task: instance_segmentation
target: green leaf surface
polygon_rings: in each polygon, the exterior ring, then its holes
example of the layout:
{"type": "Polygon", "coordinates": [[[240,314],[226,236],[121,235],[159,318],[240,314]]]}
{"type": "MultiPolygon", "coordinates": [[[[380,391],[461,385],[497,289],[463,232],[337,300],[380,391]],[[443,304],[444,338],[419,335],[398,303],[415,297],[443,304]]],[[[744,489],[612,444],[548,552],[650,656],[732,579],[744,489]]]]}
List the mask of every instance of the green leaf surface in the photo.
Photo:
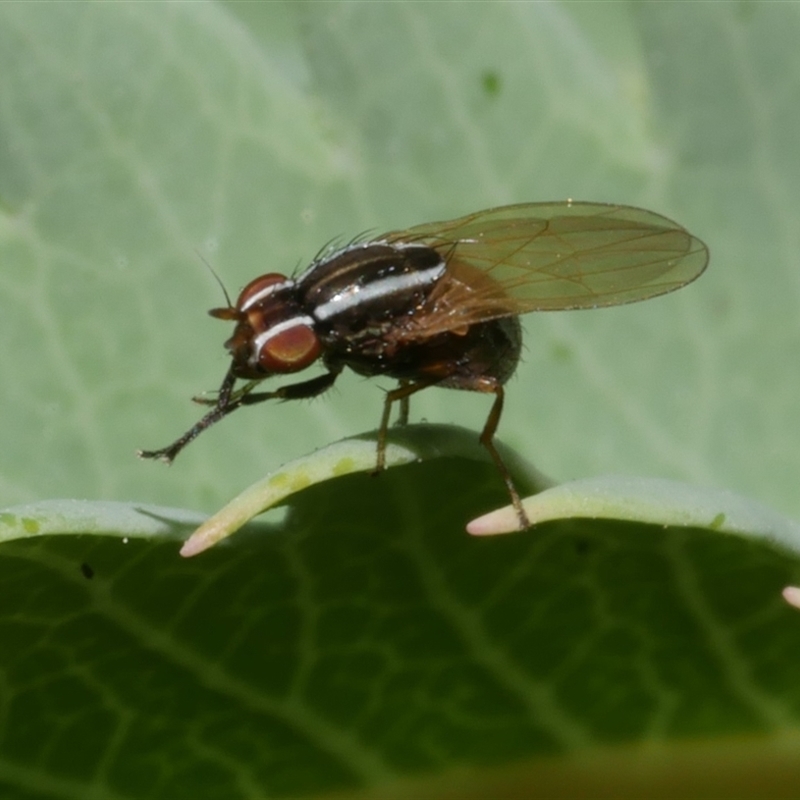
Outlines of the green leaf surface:
{"type": "MultiPolygon", "coordinates": [[[[506,537],[469,537],[464,520],[505,500],[502,485],[489,461],[449,456],[394,467],[379,479],[356,473],[310,486],[291,500],[285,520],[259,523],[194,560],[178,558],[168,510],[130,508],[144,523],[110,536],[43,536],[29,529],[27,538],[4,543],[0,569],[5,611],[0,618],[6,693],[0,771],[16,793],[36,784],[37,771],[59,787],[58,797],[256,797],[395,785],[402,778],[455,772],[450,788],[460,786],[459,769],[480,770],[532,758],[592,752],[601,775],[616,760],[622,775],[638,773],[641,755],[636,749],[602,757],[603,748],[634,742],[669,747],[688,737],[709,742],[725,737],[761,737],[749,760],[758,773],[775,755],[766,742],[796,730],[800,616],[780,598],[784,585],[800,582],[800,564],[768,542],[697,529],[585,520],[546,523],[533,530],[506,537]]],[[[725,774],[725,747],[708,755],[707,769],[725,774]]],[[[99,506],[95,528],[103,528],[108,506],[99,506]]],[[[31,508],[13,513],[36,520],[31,508]]],[[[537,785],[536,769],[523,782],[537,785]]]]}
{"type": "MultiPolygon", "coordinates": [[[[228,364],[222,344],[231,329],[203,313],[223,300],[197,253],[209,261],[232,293],[262,271],[292,272],[330,239],[453,217],[493,205],[571,198],[638,205],[676,219],[709,245],[712,265],[700,281],[675,295],[624,308],[529,316],[524,360],[510,384],[500,436],[559,482],[617,473],[727,489],[796,518],[800,514],[797,379],[800,222],[799,12],[797,4],[362,3],[7,3],[0,12],[0,507],[38,506],[46,498],[86,498],[91,505],[50,507],[45,525],[77,510],[73,529],[130,536],[33,536],[3,543],[0,559],[0,797],[257,797],[394,785],[396,779],[617,746],[655,745],[744,734],[763,741],[797,729],[798,617],[779,592],[799,580],[795,559],[763,543],[708,531],[600,521],[547,522],[536,533],[480,539],[463,533],[466,521],[508,501],[486,463],[451,458],[400,467],[378,482],[355,474],[306,490],[283,519],[273,515],[198,559],[180,560],[174,538],[278,465],[377,424],[386,382],[344,376],[323,400],[244,410],[203,435],[170,469],[136,460],[135,450],[169,443],[201,415],[189,398],[218,386],[228,364]],[[132,538],[143,516],[156,538],[132,538]]],[[[414,399],[411,418],[481,428],[488,410],[487,397],[431,388],[414,399]]]]}

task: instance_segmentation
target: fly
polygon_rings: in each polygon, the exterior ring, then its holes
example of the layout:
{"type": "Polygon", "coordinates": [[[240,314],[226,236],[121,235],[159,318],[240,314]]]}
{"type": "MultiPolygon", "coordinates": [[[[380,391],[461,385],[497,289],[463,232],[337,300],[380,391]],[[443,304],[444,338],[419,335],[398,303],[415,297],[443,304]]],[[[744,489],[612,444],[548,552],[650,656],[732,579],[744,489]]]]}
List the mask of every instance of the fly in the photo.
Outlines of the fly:
{"type": "Polygon", "coordinates": [[[211,316],[236,323],[232,337],[224,344],[233,359],[209,412],[175,442],[160,450],[140,451],[139,456],[170,462],[203,431],[238,408],[274,399],[288,400],[314,397],[329,389],[346,366],[362,376],[384,375],[398,380],[397,388],[387,392],[377,438],[376,473],[385,466],[386,437],[393,403],[400,402],[400,423],[406,423],[410,396],[431,386],[491,393],[495,398],[479,439],[501,473],[522,527],[528,525],[518,492],[493,442],[504,404],[504,386],[519,363],[522,339],[519,315],[535,311],[598,308],[642,300],[676,290],[697,278],[708,264],[708,248],[678,224],[653,212],[626,206],[568,201],[512,205],[481,211],[454,220],[420,225],[322,253],[295,278],[268,272],[246,285],[235,304],[210,310],[211,316]],[[300,372],[320,360],[326,373],[268,391],[253,391],[267,377],[300,372]]]}

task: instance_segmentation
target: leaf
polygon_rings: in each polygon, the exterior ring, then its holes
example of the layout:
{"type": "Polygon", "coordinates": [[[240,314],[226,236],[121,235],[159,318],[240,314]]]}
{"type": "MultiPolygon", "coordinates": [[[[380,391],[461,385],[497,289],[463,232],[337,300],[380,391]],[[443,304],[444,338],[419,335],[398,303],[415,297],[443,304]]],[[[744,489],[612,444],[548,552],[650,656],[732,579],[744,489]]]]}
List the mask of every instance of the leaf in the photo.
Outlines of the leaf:
{"type": "MultiPolygon", "coordinates": [[[[430,448],[434,458],[394,467],[379,479],[354,473],[307,487],[292,499],[285,520],[259,523],[197,559],[178,560],[174,539],[152,530],[143,540],[130,525],[117,536],[42,536],[28,530],[28,539],[4,543],[0,569],[5,601],[0,627],[8,692],[4,744],[9,786],[23,787],[18,766],[31,764],[76,794],[194,797],[280,795],[361,787],[396,787],[399,778],[439,774],[440,792],[460,785],[458,770],[468,765],[492,785],[505,779],[484,769],[539,757],[523,780],[537,786],[543,773],[564,788],[574,780],[566,766],[546,767],[555,754],[592,753],[589,784],[616,762],[618,777],[639,772],[637,752],[612,746],[650,738],[672,748],[686,737],[709,742],[707,771],[724,770],[730,750],[710,746],[721,737],[749,735],[761,742],[743,763],[757,772],[774,759],[770,736],[791,733],[798,692],[794,666],[800,653],[798,613],[780,600],[780,590],[800,577],[799,564],[767,543],[697,529],[585,520],[548,523],[510,537],[469,537],[463,530],[468,517],[504,501],[504,489],[489,461],[449,453],[446,445],[430,448]]],[[[145,525],[162,524],[166,510],[132,508],[145,525]]],[[[688,762],[684,776],[691,787],[699,779],[688,762]]],[[[373,452],[373,442],[350,443],[373,452]]],[[[317,460],[333,461],[337,448],[317,460]]],[[[459,444],[452,431],[442,442],[459,444]]]]}
{"type": "MultiPolygon", "coordinates": [[[[644,522],[655,525],[705,528],[726,533],[759,538],[772,545],[786,550],[796,555],[800,554],[800,525],[759,504],[725,491],[705,489],[666,480],[609,476],[570,482],[547,489],[524,500],[523,505],[529,520],[534,526],[547,521],[576,517],[594,519],[608,519],[644,522]]],[[[514,532],[520,526],[513,507],[509,505],[471,522],[468,526],[470,533],[483,535],[514,532]]]]}
{"type": "MultiPolygon", "coordinates": [[[[337,443],[283,466],[248,488],[196,529],[180,550],[183,556],[194,556],[213,546],[234,533],[253,518],[283,502],[287,498],[309,486],[349,474],[366,472],[375,477],[377,433],[337,443]]],[[[460,458],[482,461],[487,460],[487,452],[472,433],[463,429],[442,426],[418,425],[389,432],[384,463],[389,468],[439,457],[460,458]]],[[[512,451],[498,443],[498,450],[506,466],[529,491],[540,491],[551,483],[512,451]]],[[[443,496],[442,501],[447,505],[450,499],[443,496]]]]}

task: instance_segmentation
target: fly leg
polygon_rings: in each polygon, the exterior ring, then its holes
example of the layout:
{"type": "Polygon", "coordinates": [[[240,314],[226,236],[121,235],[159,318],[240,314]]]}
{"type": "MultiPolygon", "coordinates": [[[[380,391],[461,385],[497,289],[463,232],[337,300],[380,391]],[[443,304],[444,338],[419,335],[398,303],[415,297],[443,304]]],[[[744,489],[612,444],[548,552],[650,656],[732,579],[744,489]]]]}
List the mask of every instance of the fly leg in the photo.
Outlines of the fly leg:
{"type": "Polygon", "coordinates": [[[434,384],[435,382],[429,382],[413,383],[405,381],[401,381],[397,388],[386,393],[384,407],[378,434],[376,466],[373,475],[379,474],[385,467],[385,459],[386,441],[392,404],[397,401],[401,401],[400,416],[400,424],[406,424],[408,413],[408,398],[413,394],[434,384]]]}
{"type": "Polygon", "coordinates": [[[530,527],[530,522],[523,508],[520,497],[507,468],[495,446],[493,441],[500,419],[504,402],[504,390],[501,384],[493,380],[483,391],[492,391],[495,395],[495,399],[479,439],[480,443],[487,449],[505,484],[508,491],[521,528],[525,529],[530,527]]]}
{"type": "MultiPolygon", "coordinates": [[[[395,424],[400,426],[404,426],[408,424],[409,413],[410,409],[410,403],[409,396],[400,397],[400,403],[398,419],[395,424]]],[[[399,388],[404,387],[409,383],[407,380],[403,379],[399,381],[399,388]]]]}
{"type": "Polygon", "coordinates": [[[270,392],[248,392],[238,399],[238,405],[247,406],[273,399],[286,400],[305,399],[314,397],[325,392],[333,385],[341,370],[335,370],[303,382],[287,385],[270,392]]]}
{"type": "Polygon", "coordinates": [[[150,451],[139,450],[138,454],[140,458],[158,459],[170,464],[181,451],[202,432],[241,406],[249,406],[272,399],[287,400],[309,398],[321,394],[333,385],[341,370],[334,370],[307,381],[282,387],[270,392],[251,392],[256,383],[249,384],[234,394],[233,389],[236,378],[231,368],[226,376],[219,391],[214,407],[190,429],[169,446],[158,450],[150,451]]]}
{"type": "Polygon", "coordinates": [[[236,378],[231,367],[226,375],[220,388],[213,408],[189,430],[167,447],[152,451],[138,450],[137,454],[140,458],[159,459],[170,465],[180,451],[206,429],[221,419],[239,405],[237,400],[232,401],[231,397],[236,378]]]}

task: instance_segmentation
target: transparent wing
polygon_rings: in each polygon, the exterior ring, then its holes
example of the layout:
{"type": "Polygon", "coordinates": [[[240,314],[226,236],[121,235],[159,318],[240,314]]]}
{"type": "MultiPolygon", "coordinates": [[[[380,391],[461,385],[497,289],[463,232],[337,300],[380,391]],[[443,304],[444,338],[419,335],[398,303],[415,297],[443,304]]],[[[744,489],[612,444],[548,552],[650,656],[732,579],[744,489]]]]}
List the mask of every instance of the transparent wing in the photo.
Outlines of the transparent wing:
{"type": "Polygon", "coordinates": [[[676,223],[658,214],[633,207],[577,202],[513,205],[479,212],[451,221],[426,224],[388,234],[381,239],[394,243],[418,241],[439,251],[448,264],[447,273],[418,319],[420,335],[429,335],[498,317],[535,311],[593,308],[638,301],[675,290],[700,276],[708,263],[707,247],[676,223]]]}

